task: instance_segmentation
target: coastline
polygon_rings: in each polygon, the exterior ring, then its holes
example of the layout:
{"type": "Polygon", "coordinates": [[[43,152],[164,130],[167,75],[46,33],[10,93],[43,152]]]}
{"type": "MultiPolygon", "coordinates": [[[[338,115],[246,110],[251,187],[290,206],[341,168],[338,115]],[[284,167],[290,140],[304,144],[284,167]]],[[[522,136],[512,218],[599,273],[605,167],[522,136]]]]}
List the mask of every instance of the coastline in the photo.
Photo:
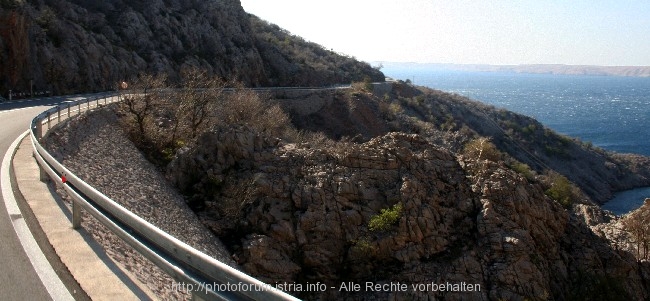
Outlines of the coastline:
{"type": "Polygon", "coordinates": [[[497,65],[479,64],[449,64],[427,63],[401,62],[377,62],[372,65],[380,64],[385,67],[422,68],[455,71],[482,72],[507,72],[527,74],[542,74],[565,75],[582,75],[605,76],[636,77],[641,77],[646,78],[650,77],[650,66],[607,66],[585,65],[546,64],[497,65]]]}

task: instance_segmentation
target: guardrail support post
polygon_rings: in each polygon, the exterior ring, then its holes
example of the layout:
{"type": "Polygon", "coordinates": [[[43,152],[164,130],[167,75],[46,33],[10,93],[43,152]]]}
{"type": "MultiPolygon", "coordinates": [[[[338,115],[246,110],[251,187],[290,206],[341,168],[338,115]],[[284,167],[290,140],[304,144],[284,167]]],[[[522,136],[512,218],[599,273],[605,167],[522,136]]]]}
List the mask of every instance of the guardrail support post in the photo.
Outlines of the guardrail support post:
{"type": "Polygon", "coordinates": [[[36,125],[35,133],[37,140],[41,141],[40,140],[43,136],[43,128],[42,121],[40,120],[35,123],[36,125]]]}
{"type": "Polygon", "coordinates": [[[70,108],[71,106],[68,102],[67,111],[67,119],[71,118],[70,117],[70,108]]]}
{"type": "Polygon", "coordinates": [[[61,109],[58,105],[57,107],[57,124],[60,123],[61,123],[61,109]]]}
{"type": "Polygon", "coordinates": [[[47,119],[48,131],[50,128],[51,118],[51,114],[49,111],[47,114],[47,119]]]}
{"type": "Polygon", "coordinates": [[[49,176],[43,167],[39,164],[38,163],[39,171],[39,180],[42,182],[48,182],[50,178],[49,176]]]}
{"type": "Polygon", "coordinates": [[[81,211],[81,207],[76,200],[73,200],[72,205],[72,225],[73,229],[78,229],[81,227],[82,217],[81,211]]]}

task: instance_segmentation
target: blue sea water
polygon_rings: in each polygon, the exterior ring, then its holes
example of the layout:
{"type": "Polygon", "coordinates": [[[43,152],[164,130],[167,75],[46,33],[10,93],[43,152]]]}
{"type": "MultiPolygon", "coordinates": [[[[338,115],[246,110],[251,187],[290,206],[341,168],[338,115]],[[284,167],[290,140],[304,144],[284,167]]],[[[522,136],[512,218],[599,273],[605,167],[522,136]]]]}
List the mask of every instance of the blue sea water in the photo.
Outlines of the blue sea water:
{"type": "MultiPolygon", "coordinates": [[[[640,154],[650,156],[650,78],[597,76],[537,74],[455,71],[439,69],[388,66],[381,70],[388,76],[395,79],[410,80],[415,84],[462,95],[489,104],[535,118],[548,127],[560,133],[587,141],[591,141],[594,145],[617,152],[640,154]]],[[[619,194],[607,205],[625,203],[625,206],[616,206],[609,208],[618,214],[624,213],[641,205],[645,197],[650,197],[650,187],[619,194]]]]}

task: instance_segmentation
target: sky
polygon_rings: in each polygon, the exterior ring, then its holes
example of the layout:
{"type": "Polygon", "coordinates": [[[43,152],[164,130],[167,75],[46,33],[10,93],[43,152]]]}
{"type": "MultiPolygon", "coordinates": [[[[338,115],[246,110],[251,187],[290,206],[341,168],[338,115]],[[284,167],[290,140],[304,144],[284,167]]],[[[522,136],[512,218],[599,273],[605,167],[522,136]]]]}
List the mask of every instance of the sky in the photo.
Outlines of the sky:
{"type": "Polygon", "coordinates": [[[244,10],[307,40],[364,61],[513,65],[522,64],[557,64],[623,66],[650,66],[650,1],[646,0],[403,0],[332,0],[328,1],[282,0],[240,0],[244,10]]]}

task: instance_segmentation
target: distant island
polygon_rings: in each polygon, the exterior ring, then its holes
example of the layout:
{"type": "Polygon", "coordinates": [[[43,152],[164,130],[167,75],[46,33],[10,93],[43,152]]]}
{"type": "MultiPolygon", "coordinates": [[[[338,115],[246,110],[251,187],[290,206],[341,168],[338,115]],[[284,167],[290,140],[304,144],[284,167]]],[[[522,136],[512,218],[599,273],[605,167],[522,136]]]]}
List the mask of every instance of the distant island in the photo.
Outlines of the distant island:
{"type": "Polygon", "coordinates": [[[422,63],[406,63],[380,62],[381,65],[386,66],[424,68],[442,69],[446,70],[465,71],[488,72],[509,72],[533,74],[551,74],[574,75],[620,76],[633,77],[650,77],[650,66],[604,66],[582,65],[546,64],[508,65],[467,64],[444,64],[422,63]]]}

